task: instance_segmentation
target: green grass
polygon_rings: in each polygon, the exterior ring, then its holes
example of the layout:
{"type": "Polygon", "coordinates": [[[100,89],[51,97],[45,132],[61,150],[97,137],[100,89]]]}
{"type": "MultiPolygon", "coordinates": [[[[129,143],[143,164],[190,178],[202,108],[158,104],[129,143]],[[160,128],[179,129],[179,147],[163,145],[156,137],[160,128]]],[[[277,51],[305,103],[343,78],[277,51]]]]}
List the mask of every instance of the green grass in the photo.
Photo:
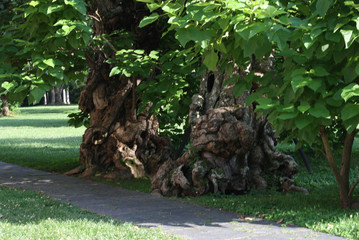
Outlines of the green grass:
{"type": "Polygon", "coordinates": [[[54,200],[42,194],[31,191],[18,190],[2,187],[0,187],[0,239],[14,240],[49,239],[107,239],[180,239],[165,234],[161,231],[138,227],[128,223],[117,221],[105,216],[100,216],[90,212],[82,210],[69,204],[54,200]]]}
{"type": "Polygon", "coordinates": [[[77,111],[77,106],[72,105],[70,106],[38,106],[34,107],[20,108],[20,112],[13,117],[4,118],[0,118],[0,160],[7,162],[51,172],[64,172],[74,168],[78,165],[79,152],[79,148],[85,128],[74,128],[68,126],[66,116],[72,112],[77,111]]]}
{"type": "MultiPolygon", "coordinates": [[[[300,172],[296,177],[296,184],[307,188],[310,192],[309,196],[293,192],[283,193],[272,191],[252,191],[249,195],[227,196],[215,194],[194,198],[185,197],[179,200],[228,210],[248,215],[260,216],[264,214],[266,219],[277,220],[284,218],[283,224],[293,224],[354,239],[359,239],[359,214],[357,210],[344,210],[339,207],[338,189],[333,175],[326,160],[320,154],[311,151],[307,154],[315,174],[308,174],[298,154],[293,154],[300,166],[300,172]]],[[[84,128],[77,129],[67,126],[66,114],[76,110],[76,106],[68,106],[64,107],[41,107],[21,108],[21,113],[13,118],[0,118],[0,160],[48,171],[63,172],[78,165],[78,150],[81,143],[81,138],[84,128]]],[[[97,177],[95,180],[133,190],[151,192],[149,179],[121,180],[110,182],[97,177]]],[[[359,166],[359,139],[356,139],[354,146],[353,168],[350,179],[359,179],[359,172],[355,160],[359,166]]],[[[283,145],[282,150],[290,151],[295,148],[290,145],[283,145]]],[[[354,198],[359,199],[359,192],[357,188],[354,198]]]]}

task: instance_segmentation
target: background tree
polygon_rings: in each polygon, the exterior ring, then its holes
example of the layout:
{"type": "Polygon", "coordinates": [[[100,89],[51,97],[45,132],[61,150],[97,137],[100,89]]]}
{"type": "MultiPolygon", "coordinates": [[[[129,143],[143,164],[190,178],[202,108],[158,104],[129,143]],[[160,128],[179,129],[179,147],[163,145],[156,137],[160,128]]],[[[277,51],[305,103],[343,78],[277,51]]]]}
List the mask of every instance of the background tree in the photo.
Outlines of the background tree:
{"type": "Polygon", "coordinates": [[[60,0],[51,2],[45,1],[9,1],[2,5],[3,7],[1,14],[7,16],[2,27],[2,37],[0,41],[1,60],[0,75],[1,73],[0,83],[3,90],[7,95],[8,101],[21,102],[27,96],[30,103],[35,103],[40,101],[45,91],[50,89],[51,86],[61,86],[62,83],[70,80],[82,79],[85,72],[85,59],[83,49],[87,44],[90,39],[90,28],[87,24],[85,3],[79,1],[60,0]]]}

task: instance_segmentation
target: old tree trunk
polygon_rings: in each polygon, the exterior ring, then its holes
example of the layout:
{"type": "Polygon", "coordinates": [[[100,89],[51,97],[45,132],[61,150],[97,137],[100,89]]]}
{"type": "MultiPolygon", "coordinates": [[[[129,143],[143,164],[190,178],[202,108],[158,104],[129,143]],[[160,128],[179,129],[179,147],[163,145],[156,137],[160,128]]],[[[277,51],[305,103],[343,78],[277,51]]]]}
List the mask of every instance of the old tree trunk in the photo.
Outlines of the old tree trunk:
{"type": "Polygon", "coordinates": [[[273,131],[264,116],[257,117],[253,110],[253,106],[248,107],[244,104],[248,93],[238,98],[233,97],[233,85],[223,85],[226,78],[223,74],[216,72],[209,72],[203,75],[199,94],[193,96],[190,108],[191,143],[188,151],[175,161],[166,161],[152,179],[152,188],[164,195],[201,195],[209,192],[226,194],[233,193],[245,193],[252,189],[264,189],[268,187],[276,187],[285,191],[292,190],[306,193],[307,190],[293,185],[293,176],[298,172],[298,166],[292,157],[275,150],[275,140],[273,131]]]}
{"type": "Polygon", "coordinates": [[[2,104],[1,107],[1,112],[0,116],[10,116],[9,104],[8,102],[5,94],[2,94],[1,97],[2,104]]]}
{"type": "Polygon", "coordinates": [[[142,18],[149,13],[145,5],[134,1],[124,1],[97,0],[88,2],[88,15],[92,18],[94,35],[101,37],[105,42],[103,46],[91,46],[93,51],[87,54],[86,59],[91,68],[87,80],[86,86],[80,95],[79,108],[90,115],[90,125],[83,135],[83,141],[80,148],[80,167],[67,173],[71,174],[80,173],[84,176],[92,176],[99,171],[110,170],[106,177],[138,177],[154,174],[161,163],[168,159],[172,145],[168,139],[157,136],[158,122],[146,111],[138,115],[136,111],[138,102],[137,96],[134,90],[141,79],[132,79],[117,76],[109,77],[112,66],[105,62],[115,54],[115,42],[120,40],[111,38],[110,34],[118,30],[123,30],[133,34],[134,48],[149,51],[155,48],[159,35],[156,30],[149,27],[142,29],[137,27],[142,18]],[[102,34],[108,34],[106,38],[102,34]]]}
{"type": "Polygon", "coordinates": [[[204,74],[201,80],[201,89],[199,94],[193,96],[190,111],[191,137],[189,150],[176,160],[171,158],[171,142],[166,138],[158,136],[158,122],[147,110],[137,115],[137,108],[140,100],[134,89],[145,79],[131,79],[118,75],[109,77],[112,66],[105,61],[115,56],[116,48],[116,35],[110,34],[118,30],[123,30],[132,34],[134,43],[133,48],[149,51],[156,49],[161,35],[153,24],[141,29],[137,27],[142,18],[149,14],[144,4],[128,1],[95,0],[88,2],[88,15],[92,18],[94,34],[103,40],[101,46],[95,44],[85,58],[91,67],[85,88],[81,94],[79,105],[81,110],[90,115],[90,125],[83,135],[83,141],[80,148],[80,166],[67,174],[80,173],[84,176],[91,176],[100,171],[108,171],[106,177],[131,177],[152,176],[152,188],[164,195],[178,194],[199,195],[210,192],[233,193],[247,192],[251,189],[261,189],[275,185],[285,190],[306,191],[293,185],[293,176],[298,170],[297,164],[291,157],[275,150],[275,140],[272,130],[265,117],[257,118],[252,107],[245,106],[245,95],[239,98],[234,97],[232,91],[233,86],[224,86],[225,76],[217,72],[204,74]]]}

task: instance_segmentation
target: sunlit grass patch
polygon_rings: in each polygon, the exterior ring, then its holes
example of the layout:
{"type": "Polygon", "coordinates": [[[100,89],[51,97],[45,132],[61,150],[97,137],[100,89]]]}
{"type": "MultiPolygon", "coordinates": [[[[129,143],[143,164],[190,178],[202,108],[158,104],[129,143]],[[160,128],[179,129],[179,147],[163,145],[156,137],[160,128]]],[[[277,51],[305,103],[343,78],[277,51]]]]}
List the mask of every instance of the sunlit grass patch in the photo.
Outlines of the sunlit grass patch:
{"type": "Polygon", "coordinates": [[[67,125],[67,115],[72,112],[77,111],[77,105],[70,106],[40,106],[21,108],[19,113],[13,117],[5,118],[0,118],[0,159],[3,161],[52,172],[64,172],[78,166],[79,150],[85,128],[74,128],[67,125]]]}

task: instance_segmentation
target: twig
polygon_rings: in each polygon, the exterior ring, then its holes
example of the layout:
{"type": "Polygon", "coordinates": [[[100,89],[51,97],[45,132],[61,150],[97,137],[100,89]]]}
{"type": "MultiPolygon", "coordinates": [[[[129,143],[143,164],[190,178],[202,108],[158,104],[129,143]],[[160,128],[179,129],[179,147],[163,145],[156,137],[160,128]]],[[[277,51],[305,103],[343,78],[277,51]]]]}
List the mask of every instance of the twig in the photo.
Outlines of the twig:
{"type": "Polygon", "coordinates": [[[113,51],[117,52],[117,50],[111,43],[111,42],[104,37],[102,36],[99,37],[106,42],[113,51]]]}
{"type": "Polygon", "coordinates": [[[348,198],[351,200],[353,194],[356,186],[359,184],[359,178],[351,187],[349,193],[348,194],[348,198]]]}

